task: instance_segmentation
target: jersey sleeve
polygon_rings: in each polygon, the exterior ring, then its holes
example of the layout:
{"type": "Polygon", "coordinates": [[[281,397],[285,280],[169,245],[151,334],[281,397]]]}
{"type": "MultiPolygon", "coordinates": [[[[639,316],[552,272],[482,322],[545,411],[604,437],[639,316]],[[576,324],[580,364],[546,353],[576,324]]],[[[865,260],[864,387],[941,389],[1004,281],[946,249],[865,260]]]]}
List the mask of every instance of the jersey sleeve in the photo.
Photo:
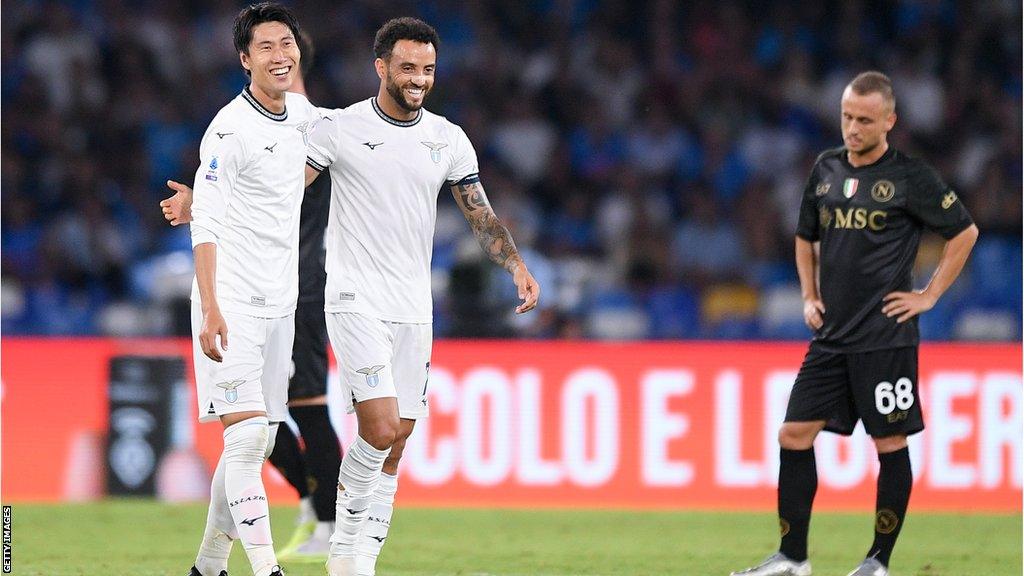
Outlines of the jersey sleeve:
{"type": "Polygon", "coordinates": [[[197,171],[193,185],[192,220],[190,227],[191,239],[193,247],[203,243],[217,244],[225,224],[227,210],[233,196],[238,175],[245,163],[245,149],[244,140],[236,130],[225,126],[211,125],[200,144],[200,165],[197,171]]]}
{"type": "Polygon", "coordinates": [[[471,142],[461,127],[455,126],[455,133],[452,152],[453,156],[453,162],[446,179],[449,185],[466,184],[479,181],[479,171],[476,153],[471,142]]]}
{"type": "Polygon", "coordinates": [[[948,240],[954,237],[974,223],[972,218],[954,191],[946,184],[935,170],[928,166],[922,164],[913,179],[909,193],[908,211],[927,228],[937,233],[948,240]]]}
{"type": "Polygon", "coordinates": [[[339,148],[338,122],[336,110],[325,114],[322,109],[318,109],[320,117],[312,124],[309,132],[307,150],[307,165],[321,173],[337,160],[337,152],[339,148]]]}
{"type": "Polygon", "coordinates": [[[813,168],[803,191],[802,195],[796,235],[801,238],[810,242],[815,242],[819,240],[819,215],[817,198],[815,191],[818,184],[818,176],[817,163],[813,168]]]}

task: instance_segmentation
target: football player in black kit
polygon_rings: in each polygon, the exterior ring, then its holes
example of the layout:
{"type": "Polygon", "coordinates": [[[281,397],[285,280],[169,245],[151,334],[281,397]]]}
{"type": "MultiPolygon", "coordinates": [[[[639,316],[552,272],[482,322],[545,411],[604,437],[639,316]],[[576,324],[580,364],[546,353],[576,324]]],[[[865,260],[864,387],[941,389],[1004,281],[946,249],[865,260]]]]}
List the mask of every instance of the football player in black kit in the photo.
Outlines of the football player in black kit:
{"type": "MultiPolygon", "coordinates": [[[[296,490],[300,498],[300,509],[296,529],[289,542],[277,554],[279,560],[326,560],[335,523],[336,484],[341,462],[342,449],[330,421],[327,406],[327,332],[324,311],[324,293],[326,281],[324,237],[329,213],[331,189],[330,178],[320,178],[305,190],[300,215],[299,260],[299,294],[295,317],[296,324],[292,358],[294,371],[289,383],[289,414],[298,426],[305,449],[301,449],[297,439],[288,425],[279,426],[274,448],[269,460],[296,490]]],[[[174,226],[191,221],[191,189],[175,182],[168,182],[176,194],[161,202],[164,216],[174,226]]],[[[298,42],[302,55],[301,70],[290,90],[305,94],[303,79],[313,64],[314,46],[306,32],[300,32],[298,42]]]]}
{"type": "Polygon", "coordinates": [[[897,121],[891,80],[878,71],[859,74],[845,89],[841,104],[841,124],[844,146],[819,155],[803,193],[796,239],[796,261],[804,304],[804,320],[815,333],[791,393],[784,424],[779,432],[780,454],[778,501],[781,542],[779,550],[758,566],[732,574],[748,576],[810,576],[811,568],[807,554],[808,528],[817,480],[813,442],[822,429],[849,436],[860,419],[876,445],[880,464],[877,486],[874,540],[865,558],[848,576],[887,576],[891,553],[904,520],[913,480],[906,438],[924,428],[918,393],[918,315],[931,309],[960,273],[978,236],[978,230],[954,191],[924,162],[906,155],[887,144],[887,134],[897,121]],[[924,290],[913,290],[912,271],[922,230],[934,231],[947,240],[937,268],[924,290]]]}

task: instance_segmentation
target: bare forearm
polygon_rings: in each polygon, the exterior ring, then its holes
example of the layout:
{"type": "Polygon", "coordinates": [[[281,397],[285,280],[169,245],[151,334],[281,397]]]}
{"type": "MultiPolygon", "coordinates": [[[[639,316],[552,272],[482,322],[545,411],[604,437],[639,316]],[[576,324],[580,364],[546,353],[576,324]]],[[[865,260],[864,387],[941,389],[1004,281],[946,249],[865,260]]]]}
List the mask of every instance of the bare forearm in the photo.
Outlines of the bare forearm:
{"type": "Polygon", "coordinates": [[[479,183],[453,186],[453,194],[471,227],[474,234],[485,253],[495,262],[513,274],[522,264],[522,259],[517,249],[510,233],[494,213],[487,199],[482,187],[479,183]]]}
{"type": "Polygon", "coordinates": [[[497,217],[492,214],[477,224],[472,226],[474,234],[481,246],[490,258],[490,259],[513,274],[516,268],[521,265],[522,261],[510,233],[497,217]]]}
{"type": "Polygon", "coordinates": [[[968,258],[978,237],[978,230],[976,226],[972,225],[946,243],[939,263],[924,292],[935,301],[939,299],[958,277],[968,258]]]}
{"type": "Polygon", "coordinates": [[[212,243],[203,243],[194,247],[193,251],[194,255],[196,277],[203,311],[218,308],[216,297],[216,245],[212,243]]]}
{"type": "Polygon", "coordinates": [[[798,274],[801,287],[801,292],[803,300],[816,300],[820,298],[817,283],[817,260],[814,249],[813,243],[798,237],[797,236],[795,247],[795,257],[798,274]]]}

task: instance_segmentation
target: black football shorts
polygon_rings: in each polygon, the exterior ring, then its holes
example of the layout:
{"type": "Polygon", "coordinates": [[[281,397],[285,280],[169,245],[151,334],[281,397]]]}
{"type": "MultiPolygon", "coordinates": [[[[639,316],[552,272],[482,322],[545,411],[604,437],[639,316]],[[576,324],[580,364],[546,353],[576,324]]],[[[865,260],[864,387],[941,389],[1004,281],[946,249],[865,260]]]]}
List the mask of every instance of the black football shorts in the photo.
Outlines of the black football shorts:
{"type": "Polygon", "coordinates": [[[812,343],[801,367],[792,390],[785,418],[786,422],[826,421],[826,430],[844,435],[851,435],[858,420],[862,420],[868,434],[873,437],[913,434],[925,429],[918,391],[918,347],[906,347],[855,353],[835,353],[822,351],[812,343]]]}
{"type": "Polygon", "coordinates": [[[289,401],[311,398],[327,394],[327,374],[328,370],[327,347],[327,332],[323,301],[304,302],[299,301],[295,312],[295,334],[292,357],[294,371],[289,383],[288,394],[289,401]]]}

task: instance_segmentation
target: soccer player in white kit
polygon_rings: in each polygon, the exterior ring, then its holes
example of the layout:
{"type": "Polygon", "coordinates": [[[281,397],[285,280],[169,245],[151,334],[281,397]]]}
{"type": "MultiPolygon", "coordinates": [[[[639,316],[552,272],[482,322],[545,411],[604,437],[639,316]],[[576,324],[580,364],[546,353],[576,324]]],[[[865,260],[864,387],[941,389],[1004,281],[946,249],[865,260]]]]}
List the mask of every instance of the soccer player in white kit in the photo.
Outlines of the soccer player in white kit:
{"type": "Polygon", "coordinates": [[[303,95],[289,93],[301,57],[297,46],[298,26],[290,11],[278,5],[263,2],[243,9],[234,22],[234,42],[242,64],[252,82],[217,114],[204,135],[200,149],[200,166],[195,178],[191,230],[196,272],[192,293],[192,323],[196,382],[200,421],[222,421],[224,448],[213,478],[207,524],[191,576],[225,576],[232,542],[240,539],[256,576],[281,576],[273,548],[266,495],[261,476],[262,463],[271,450],[277,424],[286,418],[287,387],[298,285],[298,237],[300,206],[303,193],[306,128],[319,114],[303,95]]]}
{"type": "Polygon", "coordinates": [[[430,266],[438,190],[447,184],[487,255],[510,272],[523,302],[515,309],[519,314],[536,307],[540,289],[519,254],[509,233],[493,212],[480,182],[475,151],[461,128],[421,107],[433,84],[438,36],[432,27],[414,18],[398,18],[383,24],[373,42],[380,85],[377,96],[326,115],[310,134],[306,175],[307,185],[323,170],[331,166],[332,202],[327,232],[327,284],[325,294],[328,332],[339,366],[343,390],[358,418],[358,436],[345,453],[339,476],[337,520],[327,567],[330,576],[373,576],[377,557],[388,533],[397,485],[398,462],[417,419],[428,416],[427,390],[432,340],[432,310],[430,266]]]}

